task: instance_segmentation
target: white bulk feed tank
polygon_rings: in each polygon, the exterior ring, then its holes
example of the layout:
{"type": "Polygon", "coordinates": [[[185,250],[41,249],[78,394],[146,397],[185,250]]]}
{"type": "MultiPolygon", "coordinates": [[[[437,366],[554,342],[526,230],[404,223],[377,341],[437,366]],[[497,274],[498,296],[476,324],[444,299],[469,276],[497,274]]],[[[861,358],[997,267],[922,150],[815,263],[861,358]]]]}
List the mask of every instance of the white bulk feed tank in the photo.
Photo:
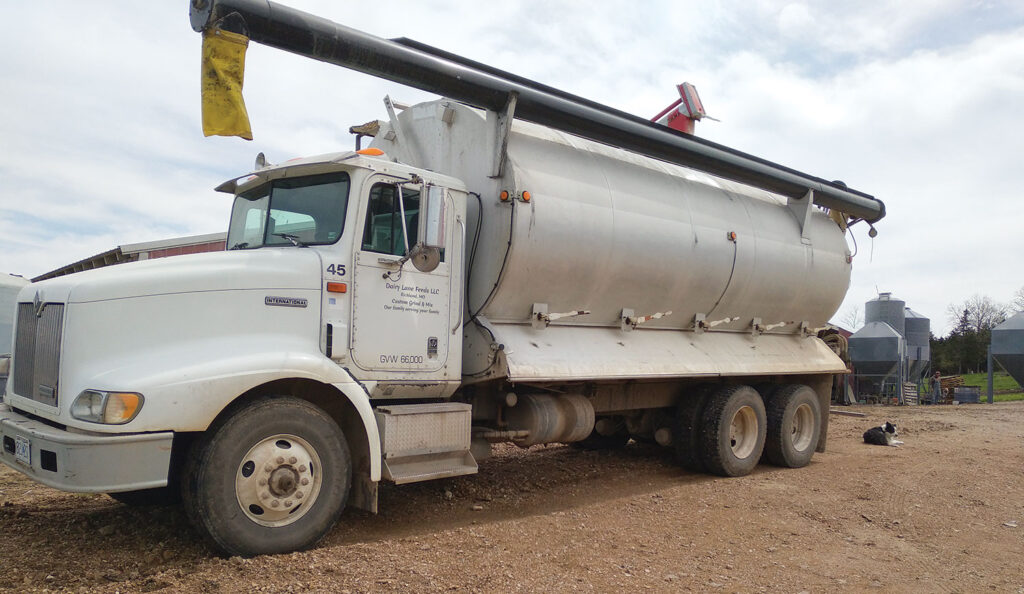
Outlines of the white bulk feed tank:
{"type": "Polygon", "coordinates": [[[447,99],[412,106],[399,114],[397,127],[385,122],[372,144],[395,160],[459,178],[481,196],[482,216],[474,198],[469,198],[466,246],[478,245],[471,261],[466,317],[474,313],[490,333],[471,323],[466,326],[464,373],[469,381],[505,377],[514,382],[751,375],[845,373],[843,362],[817,338],[804,336],[799,329],[823,326],[836,311],[848,288],[851,266],[843,229],[824,212],[814,207],[803,230],[785,197],[519,120],[513,121],[502,177],[490,178],[497,137],[494,116],[447,99]],[[539,328],[532,316],[537,305],[552,313],[586,310],[590,313],[559,319],[539,328]],[[622,328],[623,310],[642,316],[672,312],[629,331],[622,328]],[[711,322],[729,319],[703,332],[694,326],[699,317],[711,322]],[[755,319],[770,331],[754,334],[755,319]],[[513,196],[507,202],[498,200],[502,190],[513,196]],[[531,194],[528,203],[519,197],[525,191],[531,194]]]}

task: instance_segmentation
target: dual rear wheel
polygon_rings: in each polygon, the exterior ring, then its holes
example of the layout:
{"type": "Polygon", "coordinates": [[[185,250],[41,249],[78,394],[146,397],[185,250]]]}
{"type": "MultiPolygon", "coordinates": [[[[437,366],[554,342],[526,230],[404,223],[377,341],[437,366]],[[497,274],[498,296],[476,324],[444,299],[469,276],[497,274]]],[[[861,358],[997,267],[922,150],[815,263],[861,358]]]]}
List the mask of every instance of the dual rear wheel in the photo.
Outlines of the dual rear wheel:
{"type": "Polygon", "coordinates": [[[794,468],[807,465],[817,445],[821,429],[820,405],[816,394],[809,386],[795,384],[778,387],[766,386],[760,391],[749,386],[741,385],[702,390],[683,400],[677,408],[673,441],[678,462],[688,470],[703,471],[722,476],[732,477],[748,475],[762,458],[775,465],[794,468]]]}

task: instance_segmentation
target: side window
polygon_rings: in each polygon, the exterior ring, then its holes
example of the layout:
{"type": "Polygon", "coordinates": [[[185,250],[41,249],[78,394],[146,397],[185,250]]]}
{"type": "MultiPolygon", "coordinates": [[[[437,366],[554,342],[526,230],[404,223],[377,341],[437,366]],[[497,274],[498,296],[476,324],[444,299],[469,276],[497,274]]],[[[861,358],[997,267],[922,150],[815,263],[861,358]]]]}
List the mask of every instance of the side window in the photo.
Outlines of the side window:
{"type": "MultiPolygon", "coordinates": [[[[398,200],[398,192],[395,184],[378,183],[371,188],[369,200],[368,212],[363,235],[362,250],[400,256],[404,255],[406,244],[402,236],[403,228],[398,200]]],[[[402,194],[405,217],[405,227],[408,233],[408,244],[410,248],[416,243],[418,230],[420,197],[418,190],[402,187],[402,194]]]]}

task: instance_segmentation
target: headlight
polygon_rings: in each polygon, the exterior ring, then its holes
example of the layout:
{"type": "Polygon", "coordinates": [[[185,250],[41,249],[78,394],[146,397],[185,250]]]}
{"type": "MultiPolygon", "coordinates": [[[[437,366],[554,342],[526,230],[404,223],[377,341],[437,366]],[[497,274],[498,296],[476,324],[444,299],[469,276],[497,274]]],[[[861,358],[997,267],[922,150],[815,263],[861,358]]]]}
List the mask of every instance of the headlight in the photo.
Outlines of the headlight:
{"type": "Polygon", "coordinates": [[[144,399],[141,394],[125,392],[107,392],[95,390],[84,390],[75,400],[70,409],[72,417],[89,422],[105,424],[126,424],[136,417],[142,406],[144,399]]]}

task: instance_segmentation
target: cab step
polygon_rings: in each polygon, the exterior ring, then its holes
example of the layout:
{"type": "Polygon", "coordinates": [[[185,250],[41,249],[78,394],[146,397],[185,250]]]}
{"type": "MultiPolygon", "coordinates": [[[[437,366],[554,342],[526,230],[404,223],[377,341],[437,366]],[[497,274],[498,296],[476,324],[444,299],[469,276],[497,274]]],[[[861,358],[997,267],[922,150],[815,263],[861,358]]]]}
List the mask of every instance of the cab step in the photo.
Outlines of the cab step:
{"type": "Polygon", "coordinates": [[[393,405],[382,406],[375,409],[383,456],[382,477],[397,484],[402,484],[477,473],[478,466],[470,451],[471,437],[471,405],[462,403],[433,403],[427,404],[393,405]]]}

